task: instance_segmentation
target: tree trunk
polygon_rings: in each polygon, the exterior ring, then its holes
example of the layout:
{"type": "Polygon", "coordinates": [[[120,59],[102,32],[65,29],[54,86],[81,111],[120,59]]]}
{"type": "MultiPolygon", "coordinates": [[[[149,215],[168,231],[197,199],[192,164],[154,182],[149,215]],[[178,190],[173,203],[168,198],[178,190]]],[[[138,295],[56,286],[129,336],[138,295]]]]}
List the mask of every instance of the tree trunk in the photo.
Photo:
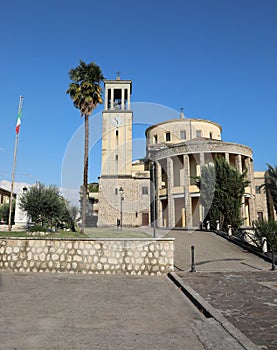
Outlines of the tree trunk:
{"type": "Polygon", "coordinates": [[[88,173],[88,160],[89,140],[89,116],[85,114],[85,132],[84,153],[84,163],[83,176],[82,197],[82,223],[81,232],[84,233],[85,224],[86,218],[87,196],[88,173]]]}

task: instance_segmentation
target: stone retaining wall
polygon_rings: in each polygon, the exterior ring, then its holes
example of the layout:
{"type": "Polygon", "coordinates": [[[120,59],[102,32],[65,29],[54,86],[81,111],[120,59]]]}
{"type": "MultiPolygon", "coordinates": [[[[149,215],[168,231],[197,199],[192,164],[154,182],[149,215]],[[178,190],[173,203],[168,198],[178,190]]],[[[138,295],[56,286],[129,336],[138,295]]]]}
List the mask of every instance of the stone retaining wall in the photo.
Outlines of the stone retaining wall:
{"type": "Polygon", "coordinates": [[[174,239],[102,239],[98,240],[84,239],[19,238],[0,238],[0,270],[5,271],[34,272],[59,272],[101,274],[121,274],[148,275],[165,274],[174,270],[174,239]]]}

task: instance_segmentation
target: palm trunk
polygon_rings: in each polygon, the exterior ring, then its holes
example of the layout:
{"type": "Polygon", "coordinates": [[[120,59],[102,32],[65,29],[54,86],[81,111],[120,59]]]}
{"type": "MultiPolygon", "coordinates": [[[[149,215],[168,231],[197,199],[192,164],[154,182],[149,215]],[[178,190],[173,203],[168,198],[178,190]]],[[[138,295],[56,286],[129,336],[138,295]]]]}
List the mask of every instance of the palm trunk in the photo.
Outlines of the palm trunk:
{"type": "Polygon", "coordinates": [[[82,223],[81,232],[84,233],[85,224],[86,218],[87,196],[88,173],[88,159],[89,139],[89,116],[85,114],[85,133],[84,154],[84,163],[83,176],[82,197],[82,223]]]}

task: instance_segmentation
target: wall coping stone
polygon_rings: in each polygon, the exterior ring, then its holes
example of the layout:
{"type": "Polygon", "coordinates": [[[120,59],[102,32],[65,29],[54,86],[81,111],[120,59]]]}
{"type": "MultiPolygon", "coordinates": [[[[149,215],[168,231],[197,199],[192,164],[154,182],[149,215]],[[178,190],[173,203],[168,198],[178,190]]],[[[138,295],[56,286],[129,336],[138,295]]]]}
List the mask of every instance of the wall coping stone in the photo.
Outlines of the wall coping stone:
{"type": "Polygon", "coordinates": [[[0,240],[6,239],[19,240],[49,240],[54,241],[52,240],[63,241],[143,241],[154,241],[152,242],[161,241],[175,241],[175,238],[124,238],[81,238],[83,237],[77,238],[61,238],[41,237],[12,237],[0,236],[0,240]]]}

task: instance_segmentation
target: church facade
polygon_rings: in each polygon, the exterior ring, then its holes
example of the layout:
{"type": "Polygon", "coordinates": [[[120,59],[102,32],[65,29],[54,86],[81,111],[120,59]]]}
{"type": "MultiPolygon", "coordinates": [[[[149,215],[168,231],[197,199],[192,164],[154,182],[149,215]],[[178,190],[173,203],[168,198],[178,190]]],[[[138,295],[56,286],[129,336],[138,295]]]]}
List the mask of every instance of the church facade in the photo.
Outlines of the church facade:
{"type": "MultiPolygon", "coordinates": [[[[131,107],[132,80],[121,80],[119,76],[114,80],[105,80],[105,102],[102,114],[102,162],[101,175],[99,181],[99,197],[98,226],[114,226],[119,222],[124,226],[149,226],[155,219],[156,227],[167,228],[177,227],[186,228],[197,228],[204,219],[199,190],[194,183],[193,177],[201,175],[201,167],[214,162],[215,158],[222,157],[241,173],[246,169],[250,185],[246,188],[242,203],[241,216],[244,220],[244,226],[251,226],[252,222],[260,218],[267,219],[267,213],[266,200],[256,184],[252,150],[245,145],[222,141],[221,136],[222,130],[219,124],[207,120],[186,118],[182,112],[179,119],[173,119],[148,127],[145,132],[146,138],[146,153],[145,162],[132,162],[132,132],[133,114],[131,107]]],[[[260,183],[262,173],[258,173],[260,183]]]]}
{"type": "Polygon", "coordinates": [[[223,157],[232,166],[236,168],[240,174],[246,169],[248,178],[251,184],[245,189],[245,193],[243,199],[241,216],[244,218],[244,225],[249,227],[254,219],[255,221],[256,210],[254,198],[254,175],[252,151],[249,147],[239,144],[221,141],[221,126],[213,122],[199,119],[189,119],[181,115],[179,119],[171,120],[149,127],[146,131],[148,158],[154,161],[156,169],[155,174],[156,191],[157,213],[157,225],[160,227],[177,227],[196,228],[205,219],[203,215],[204,209],[201,204],[199,188],[195,184],[194,177],[201,175],[201,167],[208,165],[213,163],[215,158],[223,157]]]}

